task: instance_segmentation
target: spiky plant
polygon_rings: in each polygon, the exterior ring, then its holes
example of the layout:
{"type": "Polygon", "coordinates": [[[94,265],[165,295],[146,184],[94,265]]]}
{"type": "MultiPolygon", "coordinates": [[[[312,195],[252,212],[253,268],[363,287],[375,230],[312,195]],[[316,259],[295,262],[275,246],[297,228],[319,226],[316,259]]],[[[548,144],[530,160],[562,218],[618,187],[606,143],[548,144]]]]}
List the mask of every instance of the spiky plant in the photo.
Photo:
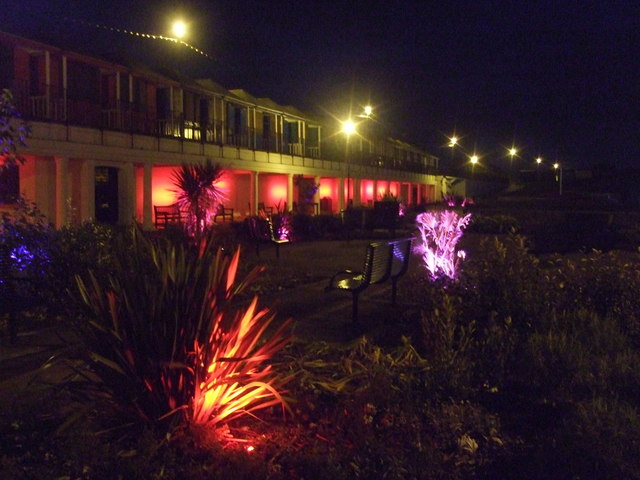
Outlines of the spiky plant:
{"type": "Polygon", "coordinates": [[[457,244],[471,218],[471,214],[462,216],[451,210],[427,212],[419,214],[416,219],[419,235],[418,241],[414,249],[422,256],[424,264],[432,278],[446,277],[451,279],[455,277],[458,264],[461,258],[464,258],[464,252],[456,250],[457,244]]]}
{"type": "Polygon", "coordinates": [[[197,249],[160,240],[153,242],[136,228],[130,248],[118,249],[115,272],[103,280],[91,274],[85,279],[78,278],[79,290],[87,317],[76,324],[82,362],[76,369],[84,378],[92,399],[99,397],[108,401],[113,408],[131,418],[157,424],[169,419],[184,423],[217,425],[251,411],[284,402],[278,391],[284,381],[269,366],[270,357],[288,342],[287,321],[265,340],[265,332],[276,316],[267,309],[257,311],[257,298],[243,311],[237,308],[234,298],[262,270],[254,269],[243,281],[235,282],[240,255],[239,248],[230,258],[205,237],[197,249]]]}
{"type": "Polygon", "coordinates": [[[178,195],[177,202],[179,208],[187,213],[187,229],[198,239],[209,225],[209,218],[222,197],[222,193],[216,185],[221,178],[224,172],[223,168],[218,164],[213,164],[209,158],[205,163],[192,165],[184,164],[174,175],[173,182],[178,195]]]}

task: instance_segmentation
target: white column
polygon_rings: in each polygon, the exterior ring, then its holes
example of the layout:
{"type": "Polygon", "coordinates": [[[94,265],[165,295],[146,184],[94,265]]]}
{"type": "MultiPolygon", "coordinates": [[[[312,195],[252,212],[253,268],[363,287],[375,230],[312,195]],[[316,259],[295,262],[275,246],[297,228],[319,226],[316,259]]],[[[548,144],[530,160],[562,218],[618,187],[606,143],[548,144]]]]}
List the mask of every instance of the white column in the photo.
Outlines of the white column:
{"type": "Polygon", "coordinates": [[[67,69],[67,57],[63,55],[62,60],[62,77],[63,99],[63,108],[62,119],[66,121],[67,119],[67,87],[68,81],[67,74],[68,76],[67,69]]]}
{"type": "Polygon", "coordinates": [[[339,180],[338,189],[338,210],[341,211],[346,209],[345,200],[345,181],[344,177],[339,177],[338,182],[339,180]]]}
{"type": "Polygon", "coordinates": [[[361,206],[362,203],[361,198],[361,179],[359,178],[354,178],[353,180],[352,178],[353,186],[353,202],[354,206],[361,206]]]}
{"type": "Polygon", "coordinates": [[[317,206],[317,210],[314,211],[314,213],[320,213],[320,197],[319,188],[321,179],[319,175],[314,177],[314,183],[319,186],[318,187],[315,192],[313,196],[313,200],[312,200],[317,206]]]}
{"type": "Polygon", "coordinates": [[[119,178],[118,183],[119,209],[119,224],[130,225],[135,219],[136,214],[135,203],[135,171],[134,164],[130,162],[127,162],[119,169],[118,174],[119,178]]]}
{"type": "Polygon", "coordinates": [[[251,172],[252,178],[251,187],[251,196],[252,200],[251,211],[251,215],[257,215],[258,211],[259,193],[259,172],[251,172]]]}
{"type": "Polygon", "coordinates": [[[83,160],[81,166],[80,199],[80,221],[90,221],[95,219],[95,162],[92,160],[83,160]]]}
{"type": "Polygon", "coordinates": [[[50,55],[49,51],[45,51],[45,80],[46,86],[45,84],[46,92],[46,114],[48,118],[50,118],[51,112],[51,68],[50,55]]]}
{"type": "Polygon", "coordinates": [[[55,157],[55,224],[56,228],[60,228],[68,224],[70,219],[67,216],[67,201],[69,198],[69,174],[68,170],[69,164],[69,159],[66,157],[55,157]]]}
{"type": "Polygon", "coordinates": [[[294,181],[293,183],[294,176],[292,173],[288,173],[290,174],[287,174],[287,211],[292,211],[293,207],[294,195],[294,181]]]}
{"type": "Polygon", "coordinates": [[[143,197],[142,212],[142,222],[144,230],[150,230],[153,224],[152,197],[152,165],[146,162],[143,166],[143,192],[142,199],[143,197]]]}
{"type": "Polygon", "coordinates": [[[257,128],[257,115],[256,108],[254,107],[252,108],[253,116],[252,114],[253,128],[253,138],[252,140],[253,144],[251,148],[255,150],[257,147],[257,133],[258,135],[257,128]]]}

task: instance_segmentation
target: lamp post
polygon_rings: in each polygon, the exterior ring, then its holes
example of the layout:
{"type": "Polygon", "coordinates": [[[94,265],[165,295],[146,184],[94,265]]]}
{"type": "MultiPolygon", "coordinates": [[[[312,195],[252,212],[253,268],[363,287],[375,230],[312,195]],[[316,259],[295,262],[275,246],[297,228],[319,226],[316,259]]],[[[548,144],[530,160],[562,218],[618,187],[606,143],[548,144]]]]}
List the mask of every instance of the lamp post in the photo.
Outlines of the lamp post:
{"type": "Polygon", "coordinates": [[[472,170],[472,174],[473,176],[475,165],[478,163],[479,159],[477,155],[475,154],[470,157],[470,161],[472,170]]]}
{"type": "Polygon", "coordinates": [[[540,177],[540,175],[539,168],[542,162],[542,158],[539,156],[535,159],[536,165],[536,179],[539,183],[540,177]]]}
{"type": "Polygon", "coordinates": [[[356,132],[356,127],[354,122],[350,118],[342,123],[342,131],[345,135],[345,161],[347,165],[347,209],[350,204],[350,184],[351,180],[350,175],[349,143],[350,136],[356,132]]]}
{"type": "Polygon", "coordinates": [[[511,162],[513,162],[513,157],[517,155],[517,149],[515,147],[511,147],[509,151],[509,154],[511,158],[511,162]]]}
{"type": "Polygon", "coordinates": [[[455,168],[455,148],[458,144],[458,140],[457,136],[453,135],[454,136],[450,137],[448,146],[451,148],[451,168],[455,168]]]}
{"type": "Polygon", "coordinates": [[[559,171],[559,175],[556,175],[556,179],[559,183],[559,196],[562,196],[563,184],[563,172],[562,165],[557,162],[553,165],[554,170],[559,171]]]}

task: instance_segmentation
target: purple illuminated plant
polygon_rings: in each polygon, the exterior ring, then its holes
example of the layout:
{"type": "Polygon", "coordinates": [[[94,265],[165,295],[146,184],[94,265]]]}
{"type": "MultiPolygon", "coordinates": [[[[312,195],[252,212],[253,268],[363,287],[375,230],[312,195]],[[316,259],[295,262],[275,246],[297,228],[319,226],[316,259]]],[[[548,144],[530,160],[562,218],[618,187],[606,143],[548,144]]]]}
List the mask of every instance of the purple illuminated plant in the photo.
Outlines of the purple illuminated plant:
{"type": "Polygon", "coordinates": [[[432,279],[444,277],[455,279],[458,263],[465,258],[465,252],[461,250],[457,251],[456,246],[471,218],[471,213],[461,217],[455,211],[446,210],[434,212],[425,212],[418,215],[416,221],[419,232],[419,238],[414,250],[422,256],[425,265],[432,279]]]}

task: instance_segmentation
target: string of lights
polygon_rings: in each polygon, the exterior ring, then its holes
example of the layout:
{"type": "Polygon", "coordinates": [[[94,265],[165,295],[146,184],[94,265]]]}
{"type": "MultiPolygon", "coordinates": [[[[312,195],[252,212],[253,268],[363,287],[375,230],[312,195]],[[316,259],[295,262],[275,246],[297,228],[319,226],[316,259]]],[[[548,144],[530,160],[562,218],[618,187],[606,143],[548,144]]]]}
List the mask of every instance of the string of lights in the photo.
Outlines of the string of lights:
{"type": "Polygon", "coordinates": [[[202,50],[180,39],[157,34],[143,33],[121,28],[104,25],[97,23],[93,23],[81,20],[65,17],[65,20],[82,25],[86,27],[94,28],[128,35],[136,37],[167,41],[181,45],[190,49],[196,53],[209,59],[214,60],[211,56],[202,50]]]}

